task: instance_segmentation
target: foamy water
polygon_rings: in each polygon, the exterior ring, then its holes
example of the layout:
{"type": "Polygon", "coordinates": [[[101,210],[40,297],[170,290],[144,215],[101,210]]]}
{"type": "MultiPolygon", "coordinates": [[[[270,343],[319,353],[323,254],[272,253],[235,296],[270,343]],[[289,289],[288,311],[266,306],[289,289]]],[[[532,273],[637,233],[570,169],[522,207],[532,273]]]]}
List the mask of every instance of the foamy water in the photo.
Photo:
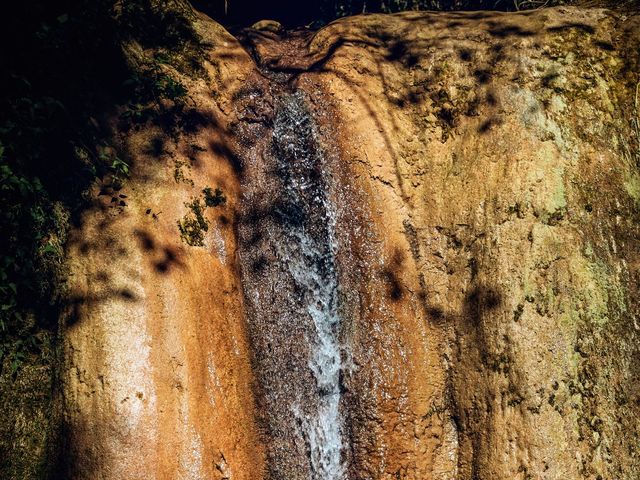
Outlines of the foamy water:
{"type": "Polygon", "coordinates": [[[343,367],[339,336],[340,318],[338,310],[338,275],[336,266],[335,211],[329,199],[328,182],[322,156],[317,147],[316,132],[301,95],[294,94],[286,96],[275,120],[273,138],[281,168],[284,173],[285,197],[291,211],[281,213],[292,216],[287,232],[290,242],[280,246],[280,256],[284,259],[303,301],[300,306],[312,319],[314,334],[308,336],[310,356],[308,365],[316,382],[316,395],[311,409],[292,404],[293,411],[302,426],[303,434],[308,446],[313,480],[338,480],[344,478],[345,470],[343,459],[343,421],[340,409],[340,374],[343,367]]]}

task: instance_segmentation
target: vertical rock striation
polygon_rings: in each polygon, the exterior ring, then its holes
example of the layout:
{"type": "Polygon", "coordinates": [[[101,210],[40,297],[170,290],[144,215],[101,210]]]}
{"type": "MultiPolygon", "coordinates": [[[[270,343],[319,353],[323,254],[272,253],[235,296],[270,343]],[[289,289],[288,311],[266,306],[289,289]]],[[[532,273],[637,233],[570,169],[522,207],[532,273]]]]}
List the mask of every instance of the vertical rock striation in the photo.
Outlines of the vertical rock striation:
{"type": "Polygon", "coordinates": [[[245,326],[245,314],[236,256],[237,243],[234,227],[240,190],[239,165],[232,152],[229,125],[233,120],[232,97],[253,70],[253,64],[237,42],[213,21],[202,18],[195,24],[204,40],[214,46],[204,60],[207,76],[199,79],[179,78],[189,89],[190,100],[177,119],[180,129],[177,136],[153,122],[120,133],[117,139],[130,154],[134,166],[122,189],[96,189],[92,208],[86,211],[69,244],[69,313],[64,319],[65,349],[64,389],[68,438],[68,470],[59,474],[64,479],[260,479],[264,469],[264,453],[256,427],[249,346],[245,326]],[[203,219],[199,223],[193,201],[204,203],[203,190],[220,188],[227,203],[199,210],[203,219]],[[201,227],[184,232],[193,246],[181,240],[178,222],[201,227]]]}
{"type": "Polygon", "coordinates": [[[326,88],[340,118],[342,159],[350,165],[352,181],[369,200],[369,230],[380,232],[366,243],[377,245],[381,266],[359,282],[364,312],[377,306],[380,313],[363,314],[355,321],[362,334],[353,336],[355,406],[352,414],[354,478],[521,478],[636,478],[640,469],[633,447],[638,441],[638,248],[638,21],[605,11],[562,8],[508,15],[487,13],[419,14],[356,17],[333,24],[317,33],[310,47],[314,79],[326,88]]]}

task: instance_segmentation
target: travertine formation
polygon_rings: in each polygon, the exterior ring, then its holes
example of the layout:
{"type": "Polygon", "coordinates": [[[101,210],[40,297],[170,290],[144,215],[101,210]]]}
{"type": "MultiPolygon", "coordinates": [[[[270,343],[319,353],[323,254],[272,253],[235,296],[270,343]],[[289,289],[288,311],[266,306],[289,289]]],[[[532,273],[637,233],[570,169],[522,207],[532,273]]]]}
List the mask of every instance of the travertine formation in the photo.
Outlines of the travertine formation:
{"type": "Polygon", "coordinates": [[[183,78],[192,100],[180,115],[180,134],[174,137],[152,125],[120,134],[136,165],[121,191],[95,189],[95,205],[74,233],[69,250],[71,302],[65,321],[64,397],[69,464],[65,479],[322,479],[318,467],[347,479],[485,480],[502,479],[632,479],[640,477],[640,322],[637,305],[640,276],[639,75],[640,20],[606,11],[563,8],[516,14],[478,13],[371,15],[338,20],[316,33],[287,34],[270,28],[245,33],[242,44],[209,19],[199,17],[195,26],[210,45],[207,80],[183,78]],[[338,409],[326,417],[339,423],[340,443],[321,462],[322,442],[337,431],[314,422],[336,394],[338,409]],[[339,362],[339,386],[321,384],[334,378],[317,358],[339,362]],[[220,189],[227,201],[206,203],[206,188],[220,189]],[[295,451],[287,449],[297,437],[305,440],[295,451]],[[188,225],[205,226],[194,236],[188,225]],[[339,467],[330,458],[339,450],[339,467]]]}
{"type": "Polygon", "coordinates": [[[66,363],[64,376],[70,467],[67,478],[90,479],[186,479],[227,478],[253,480],[261,477],[263,450],[255,421],[250,348],[245,331],[242,292],[236,259],[237,242],[233,227],[237,217],[239,185],[233,160],[225,155],[229,138],[227,114],[233,113],[232,93],[253,68],[248,56],[231,36],[208,19],[198,23],[206,40],[214,44],[206,63],[213,84],[186,79],[193,104],[183,111],[180,138],[172,139],[158,126],[123,132],[122,139],[134,156],[135,168],[122,190],[96,191],[95,208],[85,214],[83,224],[70,239],[71,304],[65,330],[66,363]],[[189,246],[181,240],[178,224],[194,215],[187,204],[203,197],[203,188],[222,189],[227,203],[206,209],[209,224],[202,246],[189,246]]]}

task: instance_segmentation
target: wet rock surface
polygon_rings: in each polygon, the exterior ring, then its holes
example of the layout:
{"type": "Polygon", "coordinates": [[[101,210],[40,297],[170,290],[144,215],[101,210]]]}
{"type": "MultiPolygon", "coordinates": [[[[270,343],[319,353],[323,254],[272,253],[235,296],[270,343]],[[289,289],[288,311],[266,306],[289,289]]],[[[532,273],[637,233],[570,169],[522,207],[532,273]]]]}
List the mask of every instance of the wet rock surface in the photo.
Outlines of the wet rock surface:
{"type": "Polygon", "coordinates": [[[560,478],[634,478],[640,467],[627,448],[637,442],[637,380],[636,273],[638,203],[633,188],[637,178],[635,124],[638,57],[627,48],[638,43],[637,20],[622,18],[602,10],[555,9],[531,13],[371,16],[337,22],[316,34],[309,50],[323,60],[316,77],[327,87],[341,116],[342,153],[371,202],[371,220],[382,233],[382,251],[387,251],[381,276],[369,288],[388,282],[386,306],[416,303],[415,316],[395,314],[380,324],[381,337],[354,339],[354,358],[360,367],[360,399],[386,395],[356,409],[352,427],[357,433],[354,470],[365,478],[560,478]],[[389,367],[395,368],[386,381],[366,390],[364,378],[377,379],[389,367]],[[425,362],[408,368],[407,362],[423,350],[425,362]],[[414,318],[423,318],[423,327],[410,323],[414,318]],[[395,346],[398,360],[389,357],[395,346]],[[414,383],[393,382],[404,377],[414,383]]]}
{"type": "Polygon", "coordinates": [[[301,93],[281,93],[276,102],[271,138],[248,159],[243,184],[243,215],[240,220],[239,236],[243,286],[248,312],[248,321],[262,401],[259,409],[269,436],[269,465],[271,478],[344,478],[343,455],[343,425],[340,409],[340,379],[342,367],[342,347],[339,340],[341,325],[338,302],[338,275],[336,262],[335,215],[329,196],[331,190],[328,166],[317,142],[315,126],[301,93]]]}

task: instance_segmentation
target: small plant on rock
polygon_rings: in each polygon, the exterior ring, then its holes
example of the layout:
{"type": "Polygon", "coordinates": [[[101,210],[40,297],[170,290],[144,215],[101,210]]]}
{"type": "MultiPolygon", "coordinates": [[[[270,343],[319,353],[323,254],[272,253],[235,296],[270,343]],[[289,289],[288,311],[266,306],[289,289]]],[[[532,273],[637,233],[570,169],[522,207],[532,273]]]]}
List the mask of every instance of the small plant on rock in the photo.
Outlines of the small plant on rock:
{"type": "Polygon", "coordinates": [[[209,228],[209,222],[204,216],[206,208],[211,207],[217,207],[226,204],[226,198],[221,189],[217,187],[215,190],[210,187],[206,187],[202,191],[204,199],[195,198],[191,201],[184,204],[189,208],[189,212],[180,220],[177,223],[181,239],[190,246],[204,246],[204,237],[209,228]]]}
{"type": "Polygon", "coordinates": [[[182,219],[178,221],[178,226],[181,238],[184,242],[191,246],[204,246],[204,233],[208,231],[209,223],[204,216],[204,211],[206,207],[201,201],[200,199],[196,198],[190,202],[184,203],[190,210],[182,219]]]}

